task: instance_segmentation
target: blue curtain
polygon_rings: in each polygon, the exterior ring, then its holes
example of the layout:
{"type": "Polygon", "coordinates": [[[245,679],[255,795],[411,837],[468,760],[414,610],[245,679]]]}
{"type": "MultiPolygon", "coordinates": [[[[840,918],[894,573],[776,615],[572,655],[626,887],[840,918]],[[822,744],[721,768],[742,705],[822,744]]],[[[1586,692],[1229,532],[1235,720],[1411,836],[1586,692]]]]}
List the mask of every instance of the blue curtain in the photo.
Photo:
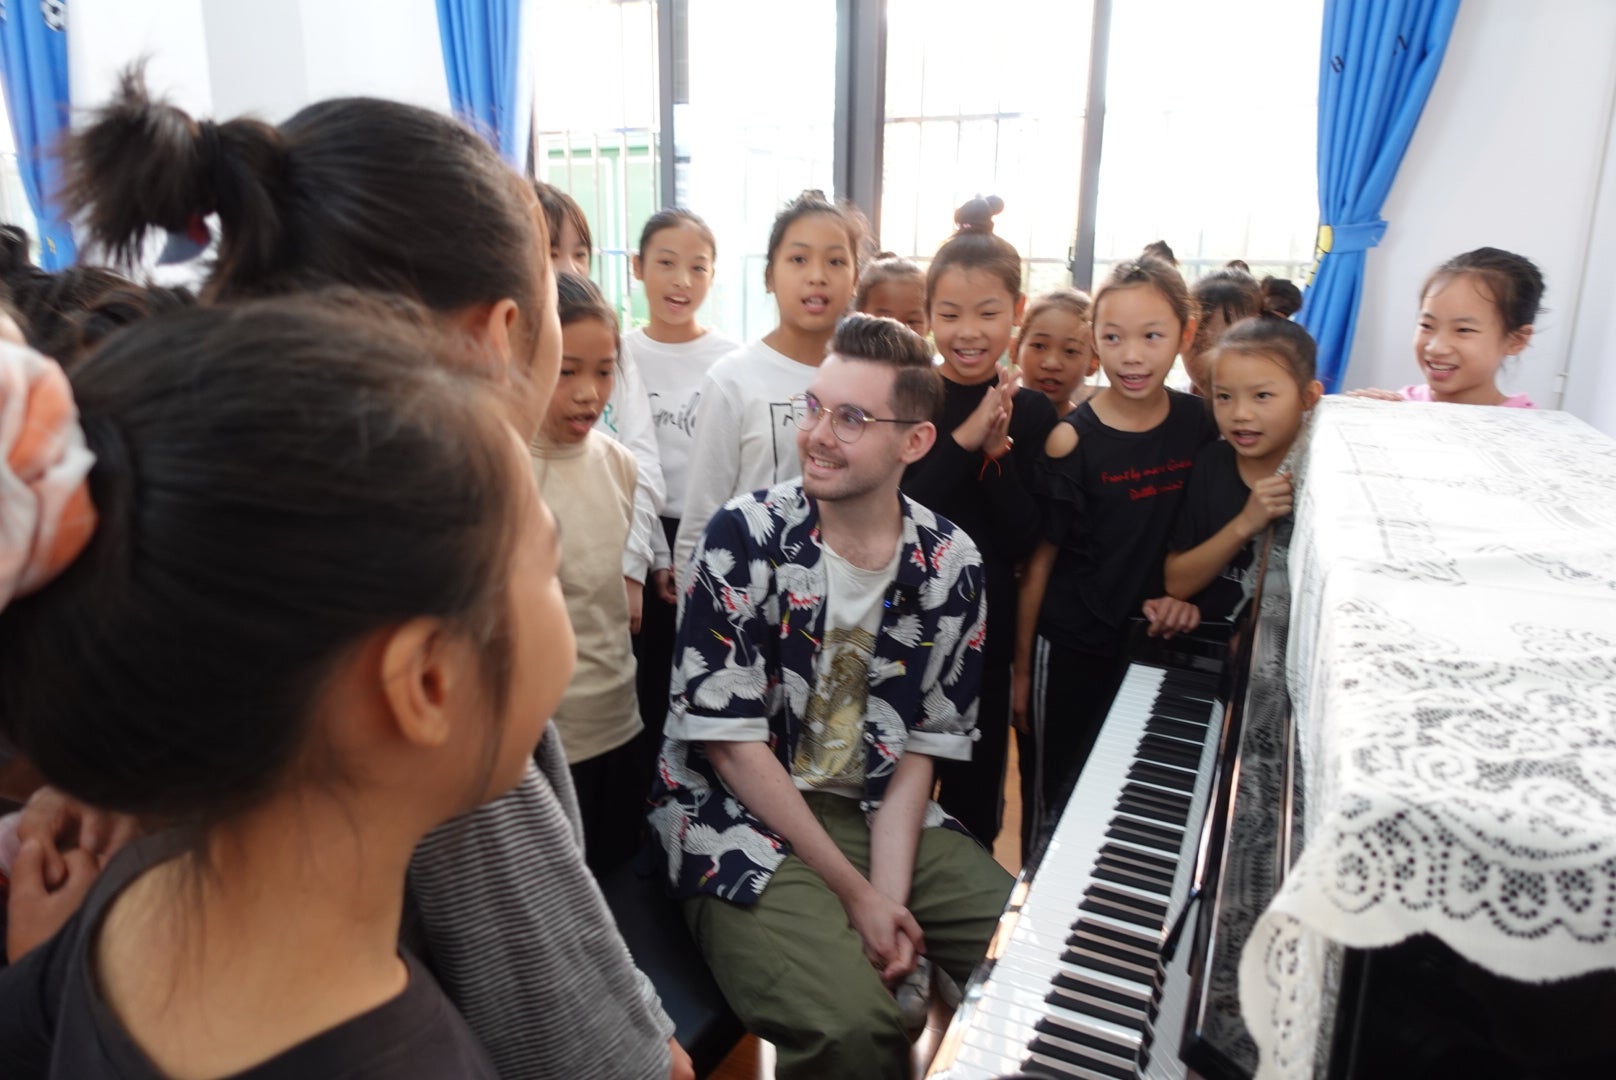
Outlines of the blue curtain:
{"type": "Polygon", "coordinates": [[[453,110],[487,138],[508,162],[519,168],[525,167],[530,138],[531,96],[527,86],[529,63],[522,31],[523,0],[437,0],[441,44],[453,110]]]}
{"type": "Polygon", "coordinates": [[[1309,329],[1319,344],[1319,375],[1329,393],[1339,390],[1351,350],[1360,300],[1366,249],[1378,245],[1388,225],[1379,215],[1437,74],[1459,6],[1459,0],[1325,0],[1319,100],[1318,157],[1320,225],[1315,264],[1297,320],[1309,329]]]}
{"type": "Polygon", "coordinates": [[[57,137],[68,124],[69,94],[65,3],[42,3],[37,0],[0,0],[0,72],[14,136],[23,186],[36,217],[41,266],[53,271],[73,264],[76,250],[69,226],[57,216],[50,204],[58,185],[59,171],[54,152],[57,137]]]}

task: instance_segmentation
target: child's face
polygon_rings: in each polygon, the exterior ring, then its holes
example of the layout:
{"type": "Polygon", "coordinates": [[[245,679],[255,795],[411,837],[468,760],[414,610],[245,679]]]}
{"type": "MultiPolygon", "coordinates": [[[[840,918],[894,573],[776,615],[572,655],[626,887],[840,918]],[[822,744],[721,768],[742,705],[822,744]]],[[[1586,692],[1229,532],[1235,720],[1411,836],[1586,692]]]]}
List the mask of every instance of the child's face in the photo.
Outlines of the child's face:
{"type": "Polygon", "coordinates": [[[563,214],[559,235],[552,237],[551,256],[556,272],[570,272],[583,277],[589,277],[592,252],[569,215],[563,214]]]}
{"type": "Polygon", "coordinates": [[[617,336],[611,327],[598,318],[586,317],[562,326],[562,354],[560,375],[543,424],[544,434],[554,442],[566,444],[581,442],[587,436],[604,409],[614,386],[618,346],[617,336]]]}
{"type": "Polygon", "coordinates": [[[1021,370],[1021,384],[1044,394],[1062,413],[1085,378],[1098,369],[1098,359],[1093,349],[1091,325],[1071,311],[1049,308],[1023,327],[1018,343],[1016,361],[1021,370]]]}
{"type": "Polygon", "coordinates": [[[1526,343],[1527,335],[1506,330],[1494,299],[1475,276],[1462,274],[1445,280],[1438,280],[1422,300],[1413,343],[1417,362],[1436,399],[1466,402],[1473,398],[1488,403],[1499,395],[1495,379],[1505,357],[1519,353],[1526,343]]]}
{"type": "Polygon", "coordinates": [[[1011,294],[997,275],[983,269],[951,267],[938,276],[930,305],[935,344],[942,359],[943,375],[958,383],[973,386],[996,377],[998,361],[1007,350],[1019,311],[1019,298],[1011,294]]]}
{"type": "Polygon", "coordinates": [[[863,308],[864,312],[874,316],[891,318],[903,323],[923,338],[928,334],[929,328],[925,306],[925,281],[918,277],[891,278],[871,287],[863,308]]]}
{"type": "Polygon", "coordinates": [[[691,325],[707,295],[713,273],[713,251],[706,239],[694,228],[679,226],[661,229],[652,236],[642,252],[634,257],[633,268],[635,275],[644,285],[652,322],[680,328],[691,325]]]}
{"type": "Polygon", "coordinates": [[[1221,433],[1239,456],[1254,459],[1282,459],[1299,433],[1305,411],[1317,401],[1320,384],[1315,381],[1304,391],[1284,361],[1266,354],[1225,349],[1209,367],[1211,398],[1215,418],[1221,433]]]}
{"type": "Polygon", "coordinates": [[[822,213],[815,213],[796,219],[786,230],[769,269],[767,284],[776,297],[781,323],[804,333],[830,335],[840,317],[846,312],[856,286],[856,263],[847,228],[838,218],[822,213]]]}
{"type": "Polygon", "coordinates": [[[1111,388],[1126,400],[1149,401],[1160,393],[1177,354],[1189,344],[1195,325],[1182,325],[1168,300],[1148,283],[1111,289],[1097,302],[1095,313],[1095,340],[1100,362],[1111,388]]]}
{"type": "Polygon", "coordinates": [[[485,798],[492,798],[514,786],[519,780],[572,675],[575,663],[575,641],[559,578],[559,539],[554,516],[539,495],[525,445],[521,445],[512,481],[525,486],[521,503],[526,519],[520,533],[523,542],[514,544],[508,587],[512,664],[496,767],[485,798]]]}

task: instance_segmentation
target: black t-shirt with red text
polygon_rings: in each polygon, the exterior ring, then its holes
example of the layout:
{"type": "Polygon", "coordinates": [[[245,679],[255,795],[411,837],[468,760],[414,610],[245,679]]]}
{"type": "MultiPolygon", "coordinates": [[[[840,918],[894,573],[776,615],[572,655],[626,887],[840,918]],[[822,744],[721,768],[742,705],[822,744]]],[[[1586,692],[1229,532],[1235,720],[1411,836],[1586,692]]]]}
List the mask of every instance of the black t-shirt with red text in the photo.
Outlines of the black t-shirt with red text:
{"type": "Polygon", "coordinates": [[[1169,390],[1169,413],[1159,426],[1144,432],[1122,431],[1105,425],[1086,402],[1061,421],[1072,424],[1078,434],[1078,446],[1069,456],[1047,460],[1045,486],[1049,499],[1044,536],[1059,549],[1039,618],[1038,633],[1059,646],[1100,656],[1117,653],[1128,618],[1139,613],[1144,600],[1163,594],[1163,565],[1167,544],[1194,461],[1201,448],[1217,436],[1207,403],[1194,396],[1169,390]]]}

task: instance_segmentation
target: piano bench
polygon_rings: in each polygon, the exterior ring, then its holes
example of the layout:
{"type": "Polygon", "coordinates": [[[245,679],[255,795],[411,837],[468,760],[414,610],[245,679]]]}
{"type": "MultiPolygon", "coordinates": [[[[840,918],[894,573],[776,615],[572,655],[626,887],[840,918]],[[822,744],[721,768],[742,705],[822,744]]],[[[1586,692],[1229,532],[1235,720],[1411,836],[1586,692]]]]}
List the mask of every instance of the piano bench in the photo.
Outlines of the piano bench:
{"type": "Polygon", "coordinates": [[[675,1028],[675,1037],[691,1056],[697,1076],[709,1075],[745,1035],[744,1027],[727,1005],[685,923],[677,901],[668,896],[657,874],[642,875],[634,860],[617,868],[600,881],[602,890],[635,963],[653,983],[675,1028]]]}

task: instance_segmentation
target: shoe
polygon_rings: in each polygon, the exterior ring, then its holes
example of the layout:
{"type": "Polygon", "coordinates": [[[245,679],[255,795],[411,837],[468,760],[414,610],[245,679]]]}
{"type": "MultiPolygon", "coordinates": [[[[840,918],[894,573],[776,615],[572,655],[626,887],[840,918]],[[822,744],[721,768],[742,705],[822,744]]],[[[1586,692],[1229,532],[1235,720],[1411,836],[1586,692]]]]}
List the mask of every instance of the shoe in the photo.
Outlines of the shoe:
{"type": "Polygon", "coordinates": [[[923,957],[917,960],[916,969],[901,982],[894,993],[905,1032],[912,1042],[924,1029],[930,1012],[932,976],[933,967],[930,961],[923,957]]]}

